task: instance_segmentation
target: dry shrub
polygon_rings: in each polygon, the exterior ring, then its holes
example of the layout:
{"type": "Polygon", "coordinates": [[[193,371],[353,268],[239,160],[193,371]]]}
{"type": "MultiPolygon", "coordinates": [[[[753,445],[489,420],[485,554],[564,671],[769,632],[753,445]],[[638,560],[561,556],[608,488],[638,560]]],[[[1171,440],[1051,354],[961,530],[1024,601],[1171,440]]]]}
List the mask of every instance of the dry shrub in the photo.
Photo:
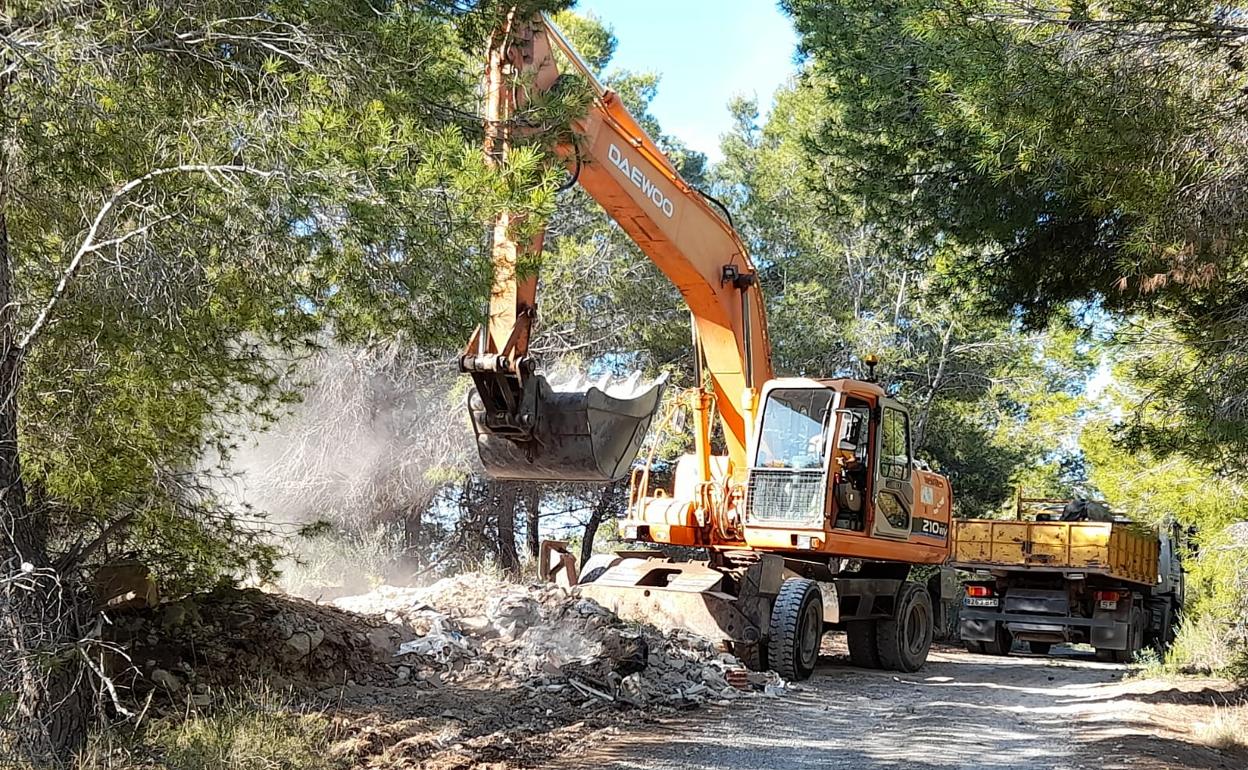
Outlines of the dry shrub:
{"type": "MultiPolygon", "coordinates": [[[[104,731],[92,737],[86,748],[63,770],[342,770],[344,764],[332,757],[333,725],[323,712],[305,709],[267,688],[259,687],[245,695],[232,695],[213,708],[160,718],[138,732],[125,728],[104,731]]],[[[0,770],[36,770],[28,765],[10,764],[0,757],[0,770]]]]}
{"type": "Polygon", "coordinates": [[[1215,706],[1211,719],[1195,724],[1193,731],[1200,742],[1213,748],[1221,750],[1240,748],[1248,748],[1248,704],[1215,706]]]}

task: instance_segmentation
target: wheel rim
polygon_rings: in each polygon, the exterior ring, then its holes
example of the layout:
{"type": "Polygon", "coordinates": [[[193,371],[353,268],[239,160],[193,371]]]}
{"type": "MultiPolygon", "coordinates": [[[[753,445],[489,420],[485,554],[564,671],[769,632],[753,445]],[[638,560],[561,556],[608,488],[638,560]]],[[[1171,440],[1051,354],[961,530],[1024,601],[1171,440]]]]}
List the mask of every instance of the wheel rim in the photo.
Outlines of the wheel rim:
{"type": "Polygon", "coordinates": [[[819,642],[822,635],[822,624],[818,607],[811,601],[804,609],[797,638],[798,650],[798,657],[804,670],[809,670],[813,669],[818,656],[819,642]]]}
{"type": "Polygon", "coordinates": [[[912,604],[906,617],[905,630],[905,642],[908,653],[912,656],[920,655],[923,651],[927,640],[925,630],[929,624],[925,622],[928,618],[927,608],[917,602],[912,604]]]}

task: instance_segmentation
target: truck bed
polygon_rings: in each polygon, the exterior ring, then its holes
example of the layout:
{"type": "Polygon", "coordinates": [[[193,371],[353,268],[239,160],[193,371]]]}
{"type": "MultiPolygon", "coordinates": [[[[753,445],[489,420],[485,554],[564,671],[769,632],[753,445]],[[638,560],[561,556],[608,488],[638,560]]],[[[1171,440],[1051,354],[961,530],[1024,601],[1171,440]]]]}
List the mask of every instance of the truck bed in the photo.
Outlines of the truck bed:
{"type": "Polygon", "coordinates": [[[1003,570],[1020,569],[1057,572],[1077,572],[1103,575],[1143,585],[1155,585],[1158,578],[1158,539],[1127,523],[1034,521],[971,519],[957,519],[952,524],[953,551],[950,566],[968,570],[1003,570]]]}

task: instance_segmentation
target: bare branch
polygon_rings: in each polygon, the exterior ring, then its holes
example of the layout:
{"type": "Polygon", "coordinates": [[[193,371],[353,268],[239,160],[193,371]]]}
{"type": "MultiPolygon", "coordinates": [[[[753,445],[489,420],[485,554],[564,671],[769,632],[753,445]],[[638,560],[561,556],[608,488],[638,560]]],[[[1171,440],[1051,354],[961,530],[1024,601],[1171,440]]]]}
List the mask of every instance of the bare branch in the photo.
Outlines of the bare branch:
{"type": "Polygon", "coordinates": [[[184,164],[155,169],[118,187],[96,214],[77,251],[61,275],[54,290],[32,325],[22,336],[17,346],[19,351],[25,351],[43,330],[71,282],[76,275],[84,258],[102,248],[121,243],[172,217],[166,216],[114,238],[103,241],[97,241],[101,227],[118,204],[139,188],[158,178],[178,174],[247,174],[269,178],[274,174],[241,165],[215,164],[184,164]]]}

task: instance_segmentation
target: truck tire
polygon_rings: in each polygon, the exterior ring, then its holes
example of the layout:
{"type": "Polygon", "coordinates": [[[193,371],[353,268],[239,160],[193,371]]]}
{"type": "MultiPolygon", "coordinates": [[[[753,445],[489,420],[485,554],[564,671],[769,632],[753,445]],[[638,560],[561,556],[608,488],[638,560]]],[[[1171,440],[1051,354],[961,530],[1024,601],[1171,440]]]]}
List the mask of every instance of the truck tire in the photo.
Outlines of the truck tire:
{"type": "Polygon", "coordinates": [[[1043,656],[1046,656],[1050,653],[1053,643],[1049,642],[1035,641],[1028,641],[1029,648],[1032,654],[1043,656]]]}
{"type": "Polygon", "coordinates": [[[929,593],[923,585],[912,582],[905,582],[896,600],[894,616],[877,622],[877,646],[881,666],[886,669],[913,673],[922,667],[928,657],[934,629],[934,615],[929,593]]]}
{"type": "Polygon", "coordinates": [[[782,584],[772,609],[767,647],[768,662],[771,669],[786,681],[799,681],[807,679],[813,672],[817,659],[823,632],[822,599],[820,590],[814,581],[803,578],[790,578],[782,584]]]}
{"type": "Polygon", "coordinates": [[[1096,648],[1096,654],[1097,660],[1104,662],[1123,663],[1127,663],[1131,661],[1133,656],[1133,651],[1129,650],[1119,650],[1103,648],[1096,648]]]}
{"type": "Polygon", "coordinates": [[[881,667],[881,663],[878,650],[877,631],[877,620],[860,620],[846,623],[846,634],[851,664],[858,667],[877,669],[881,667]]]}
{"type": "Polygon", "coordinates": [[[991,641],[983,642],[985,654],[1003,656],[1009,655],[1011,651],[1013,643],[1013,637],[1005,626],[998,622],[995,627],[995,638],[991,641]]]}
{"type": "Polygon", "coordinates": [[[963,640],[964,646],[968,653],[977,654],[985,654],[985,649],[984,642],[975,640],[963,640]]]}

